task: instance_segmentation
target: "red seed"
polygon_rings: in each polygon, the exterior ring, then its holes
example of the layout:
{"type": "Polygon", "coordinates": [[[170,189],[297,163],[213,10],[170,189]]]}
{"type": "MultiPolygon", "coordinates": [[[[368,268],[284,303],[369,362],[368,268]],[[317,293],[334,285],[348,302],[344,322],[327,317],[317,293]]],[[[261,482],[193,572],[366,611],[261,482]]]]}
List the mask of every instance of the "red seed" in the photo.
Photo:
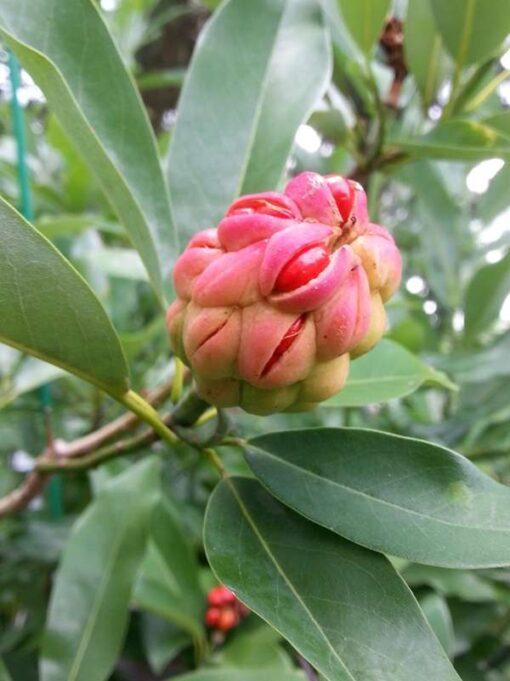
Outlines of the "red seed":
{"type": "Polygon", "coordinates": [[[228,589],[227,587],[223,586],[219,586],[210,590],[208,597],[208,601],[211,606],[221,607],[221,606],[233,604],[237,601],[235,594],[228,589]]]}
{"type": "Polygon", "coordinates": [[[293,213],[284,205],[279,203],[275,200],[271,201],[265,198],[249,197],[238,199],[227,211],[227,216],[258,213],[281,218],[290,219],[294,218],[293,213]]]}
{"type": "Polygon", "coordinates": [[[280,359],[283,354],[289,349],[296,339],[301,331],[305,323],[306,315],[302,315],[296,319],[290,327],[276,348],[271,357],[263,369],[262,376],[267,375],[276,362],[280,359]]]}
{"type": "Polygon", "coordinates": [[[226,632],[237,626],[239,622],[239,616],[237,612],[232,608],[226,608],[222,610],[216,626],[220,631],[226,632]]]}
{"type": "Polygon", "coordinates": [[[339,175],[330,175],[325,178],[334,197],[334,198],[343,220],[346,221],[351,213],[354,201],[355,191],[353,183],[339,175]]]}
{"type": "Polygon", "coordinates": [[[292,291],[306,284],[313,279],[328,266],[330,260],[328,252],[324,246],[314,246],[294,256],[281,271],[276,281],[274,289],[275,293],[284,293],[292,291]]]}
{"type": "Polygon", "coordinates": [[[206,626],[213,628],[217,627],[222,614],[222,610],[218,608],[209,608],[206,613],[205,620],[206,626]]]}

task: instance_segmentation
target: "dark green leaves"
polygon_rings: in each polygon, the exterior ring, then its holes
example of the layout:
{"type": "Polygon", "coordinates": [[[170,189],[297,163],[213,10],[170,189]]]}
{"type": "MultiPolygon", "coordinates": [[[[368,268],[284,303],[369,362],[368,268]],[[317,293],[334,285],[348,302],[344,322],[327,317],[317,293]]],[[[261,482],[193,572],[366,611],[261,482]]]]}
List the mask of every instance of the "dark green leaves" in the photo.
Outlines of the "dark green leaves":
{"type": "Polygon", "coordinates": [[[423,259],[427,281],[437,299],[446,306],[455,307],[460,304],[461,283],[459,278],[461,239],[465,229],[465,225],[469,218],[459,201],[451,192],[437,166],[429,161],[422,160],[405,166],[398,174],[398,179],[411,187],[417,199],[417,211],[421,226],[419,234],[420,244],[420,257],[423,259]]]}
{"type": "Polygon", "coordinates": [[[501,260],[494,264],[487,265],[478,270],[470,282],[466,292],[465,309],[465,332],[467,337],[471,339],[482,333],[491,331],[492,326],[497,318],[503,303],[510,291],[510,252],[501,260]]]}
{"type": "Polygon", "coordinates": [[[421,563],[451,567],[486,567],[510,564],[510,490],[482,473],[465,458],[449,450],[423,441],[367,430],[325,429],[278,432],[250,440],[246,456],[254,472],[275,496],[310,519],[363,546],[421,563]]]}
{"type": "Polygon", "coordinates": [[[442,39],[437,29],[431,6],[430,0],[409,0],[408,9],[405,24],[405,37],[404,46],[407,62],[422,98],[423,104],[426,108],[430,105],[440,84],[440,79],[443,72],[444,52],[442,39]]]}
{"type": "Polygon", "coordinates": [[[99,302],[84,280],[50,243],[5,202],[0,202],[0,341],[61,367],[113,394],[123,394],[128,388],[128,370],[117,335],[99,302]]]}
{"type": "Polygon", "coordinates": [[[97,175],[109,199],[124,223],[132,241],[140,253],[157,294],[162,297],[163,280],[172,265],[173,241],[169,203],[152,132],[140,98],[100,15],[92,0],[75,0],[63,3],[58,0],[4,0],[0,7],[0,33],[13,49],[44,92],[51,107],[66,133],[97,175]]]}
{"type": "Polygon", "coordinates": [[[327,84],[330,67],[329,44],[319,4],[314,0],[230,0],[216,13],[203,33],[190,67],[181,98],[177,123],[169,154],[169,176],[174,214],[179,229],[186,238],[199,229],[212,226],[222,215],[230,202],[242,193],[274,188],[282,175],[296,129],[306,118],[327,84]]]}
{"type": "Polygon", "coordinates": [[[409,590],[385,558],[346,541],[328,531],[315,526],[271,498],[256,481],[236,478],[221,482],[211,497],[206,517],[205,539],[208,558],[218,577],[238,594],[241,599],[279,631],[330,681],[365,681],[372,678],[382,681],[458,681],[458,677],[435,639],[409,590]]]}
{"type": "Polygon", "coordinates": [[[428,366],[407,350],[393,341],[383,339],[373,350],[351,364],[348,380],[344,389],[321,406],[328,407],[354,407],[386,401],[407,395],[419,388],[424,382],[433,382],[451,389],[455,387],[444,374],[428,366]]]}
{"type": "Polygon", "coordinates": [[[346,25],[355,41],[366,55],[370,54],[379,38],[383,27],[384,21],[390,9],[391,0],[359,0],[355,2],[351,0],[338,0],[341,12],[346,25]]]}
{"type": "Polygon", "coordinates": [[[510,31],[510,14],[507,0],[450,0],[431,0],[438,28],[451,55],[459,68],[478,62],[490,56],[501,44],[510,31]]]}
{"type": "Polygon", "coordinates": [[[149,520],[159,492],[159,467],[156,459],[148,459],[132,467],[106,485],[96,500],[85,512],[76,524],[65,550],[53,590],[42,652],[41,681],[102,681],[109,676],[119,653],[127,624],[129,600],[134,579],[144,552],[149,520]]]}
{"type": "Polygon", "coordinates": [[[202,623],[203,619],[204,599],[198,580],[198,566],[179,524],[175,512],[168,502],[161,502],[156,509],[152,520],[150,538],[140,574],[132,597],[137,605],[176,624],[197,639],[204,636],[202,623]]]}
{"type": "Polygon", "coordinates": [[[498,156],[505,158],[510,157],[510,138],[493,127],[473,120],[456,119],[439,125],[429,133],[421,137],[405,140],[399,140],[398,144],[401,149],[416,158],[434,158],[438,159],[475,161],[498,156]]]}
{"type": "Polygon", "coordinates": [[[305,681],[305,678],[301,672],[290,672],[292,671],[283,672],[280,670],[273,672],[266,670],[249,670],[227,669],[218,669],[204,670],[178,677],[173,677],[175,681],[305,681]]]}

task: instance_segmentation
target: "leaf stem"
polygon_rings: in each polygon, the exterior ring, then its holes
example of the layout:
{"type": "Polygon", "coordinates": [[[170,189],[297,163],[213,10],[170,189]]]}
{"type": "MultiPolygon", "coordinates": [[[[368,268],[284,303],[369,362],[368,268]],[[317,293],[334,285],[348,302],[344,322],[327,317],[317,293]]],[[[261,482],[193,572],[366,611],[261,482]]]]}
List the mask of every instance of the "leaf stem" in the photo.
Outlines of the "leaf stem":
{"type": "Polygon", "coordinates": [[[172,385],[171,396],[171,401],[176,405],[181,398],[183,389],[184,373],[184,364],[178,357],[174,357],[174,364],[175,368],[173,381],[172,385]]]}
{"type": "Polygon", "coordinates": [[[138,416],[142,420],[149,424],[160,437],[170,445],[174,446],[179,442],[179,438],[168,427],[163,421],[157,411],[135,391],[131,390],[121,396],[117,396],[116,399],[138,416]]]}
{"type": "Polygon", "coordinates": [[[207,457],[210,462],[213,466],[219,473],[222,478],[228,477],[228,474],[225,468],[221,459],[215,450],[211,448],[207,448],[202,451],[207,457]]]}

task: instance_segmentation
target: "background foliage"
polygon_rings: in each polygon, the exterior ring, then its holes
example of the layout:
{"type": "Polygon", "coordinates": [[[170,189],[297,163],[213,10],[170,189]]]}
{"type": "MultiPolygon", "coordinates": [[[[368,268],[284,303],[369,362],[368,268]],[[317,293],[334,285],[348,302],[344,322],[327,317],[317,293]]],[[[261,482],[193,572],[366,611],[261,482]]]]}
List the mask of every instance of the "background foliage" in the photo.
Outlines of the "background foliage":
{"type": "Polygon", "coordinates": [[[238,194],[278,187],[288,175],[307,169],[353,176],[367,187],[372,217],[392,230],[404,254],[405,276],[399,295],[391,302],[389,335],[372,353],[354,363],[346,389],[312,414],[255,418],[239,413],[211,417],[192,433],[203,444],[218,432],[250,437],[246,462],[235,443],[220,448],[224,465],[234,478],[217,486],[218,474],[192,444],[154,442],[142,432],[125,457],[110,451],[107,464],[88,459],[80,471],[59,473],[25,510],[0,521],[0,678],[24,681],[185,679],[189,681],[303,681],[307,679],[454,679],[500,681],[510,678],[510,467],[510,251],[510,111],[510,16],[506,0],[371,0],[261,0],[197,1],[159,0],[0,0],[0,195],[0,350],[0,493],[6,494],[19,484],[50,440],[72,442],[124,413],[118,401],[139,412],[125,386],[141,391],[166,384],[178,369],[170,356],[162,309],[172,295],[169,274],[178,251],[193,232],[213,223],[238,194]],[[254,613],[220,646],[203,629],[205,593],[215,582],[208,560],[219,578],[235,588],[254,613]],[[11,207],[21,207],[7,50],[13,50],[23,65],[18,96],[25,113],[34,230],[11,207]],[[296,437],[281,431],[321,427],[296,437]],[[284,506],[248,476],[255,474],[284,506]]]}

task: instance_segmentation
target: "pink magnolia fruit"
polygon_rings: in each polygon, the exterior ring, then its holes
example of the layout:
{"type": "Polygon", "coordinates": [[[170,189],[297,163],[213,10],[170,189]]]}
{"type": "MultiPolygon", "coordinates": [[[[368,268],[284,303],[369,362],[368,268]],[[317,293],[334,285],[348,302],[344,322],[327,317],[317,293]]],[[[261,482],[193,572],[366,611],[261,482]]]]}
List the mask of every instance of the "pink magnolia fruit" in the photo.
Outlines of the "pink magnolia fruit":
{"type": "Polygon", "coordinates": [[[216,229],[209,229],[196,234],[176,263],[173,279],[178,297],[168,310],[167,321],[173,351],[192,369],[201,397],[219,407],[240,406],[248,412],[257,414],[307,410],[341,390],[347,378],[350,360],[370,350],[382,336],[387,321],[383,303],[397,290],[401,276],[401,256],[392,236],[383,227],[369,222],[365,192],[360,184],[336,175],[324,177],[316,173],[305,172],[291,180],[283,193],[269,192],[241,197],[232,204],[216,229]]]}

